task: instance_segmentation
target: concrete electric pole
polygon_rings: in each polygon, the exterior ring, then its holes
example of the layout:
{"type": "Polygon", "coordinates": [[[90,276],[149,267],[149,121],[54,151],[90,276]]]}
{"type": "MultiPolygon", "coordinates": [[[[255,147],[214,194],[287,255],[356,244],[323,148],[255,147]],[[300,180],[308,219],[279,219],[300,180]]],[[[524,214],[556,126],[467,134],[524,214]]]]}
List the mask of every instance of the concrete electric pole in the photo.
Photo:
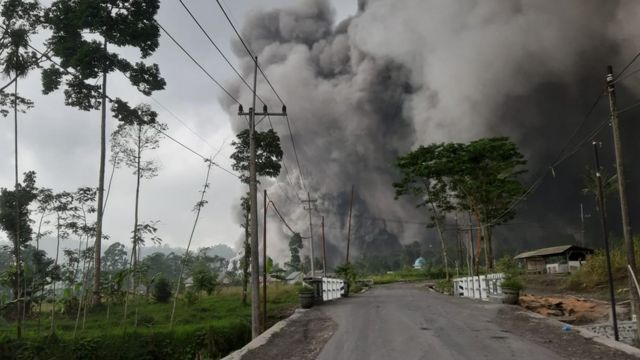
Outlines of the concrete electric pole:
{"type": "Polygon", "coordinates": [[[307,200],[302,200],[302,203],[308,206],[304,209],[308,210],[309,218],[310,240],[311,262],[311,277],[315,277],[315,264],[314,266],[315,261],[314,244],[313,238],[312,217],[311,213],[313,209],[312,204],[317,202],[317,199],[311,199],[309,191],[307,194],[307,200]]]}
{"type": "Polygon", "coordinates": [[[250,194],[250,220],[251,252],[251,304],[252,312],[251,316],[252,324],[252,338],[257,337],[260,333],[261,326],[260,325],[259,280],[259,250],[258,227],[257,175],[256,166],[256,145],[255,138],[256,116],[260,116],[264,117],[271,116],[286,116],[286,107],[283,106],[282,113],[269,113],[266,105],[264,105],[262,113],[256,113],[255,109],[256,105],[256,97],[258,62],[258,58],[254,57],[255,62],[252,101],[252,106],[247,113],[240,106],[238,114],[241,116],[249,116],[250,160],[249,168],[250,176],[249,182],[250,194]]]}
{"type": "MultiPolygon", "coordinates": [[[[624,171],[620,129],[616,102],[615,85],[612,65],[607,68],[606,80],[610,111],[610,117],[613,135],[616,164],[617,175],[620,205],[623,230],[623,235],[626,252],[627,262],[634,274],[637,274],[636,262],[629,216],[629,212],[627,200],[625,175],[624,171]]],[[[634,291],[635,285],[631,277],[629,277],[629,287],[631,294],[632,313],[640,317],[640,301],[637,291],[634,291]]]]}

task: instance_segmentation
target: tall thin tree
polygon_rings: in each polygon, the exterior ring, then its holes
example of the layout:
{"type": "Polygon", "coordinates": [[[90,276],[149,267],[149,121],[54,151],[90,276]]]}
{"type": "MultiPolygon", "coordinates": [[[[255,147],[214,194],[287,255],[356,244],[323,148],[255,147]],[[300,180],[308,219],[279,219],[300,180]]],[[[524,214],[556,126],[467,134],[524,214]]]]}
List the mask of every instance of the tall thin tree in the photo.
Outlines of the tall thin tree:
{"type": "Polygon", "coordinates": [[[131,107],[122,99],[107,97],[107,75],[115,70],[123,73],[137,89],[146,95],[164,88],[165,82],[160,76],[159,68],[156,64],[147,65],[143,62],[133,63],[113,52],[109,52],[109,44],[118,48],[131,47],[139,49],[143,59],[149,57],[159,46],[159,28],[154,19],[159,9],[160,0],[99,1],[81,0],[55,0],[46,13],[45,20],[53,32],[48,43],[54,56],[60,59],[60,64],[65,70],[52,66],[42,71],[44,94],[49,93],[59,88],[64,79],[66,84],[65,95],[65,104],[86,111],[101,109],[100,151],[97,212],[93,285],[93,304],[100,304],[101,284],[101,244],[103,229],[106,141],[107,99],[112,102],[111,110],[115,119],[127,121],[133,117],[141,117],[137,110],[131,107]],[[102,78],[102,86],[90,83],[102,78]]]}
{"type": "MultiPolygon", "coordinates": [[[[29,49],[30,36],[36,32],[40,25],[40,7],[37,1],[7,0],[2,3],[0,10],[2,18],[2,27],[0,37],[0,65],[2,69],[2,75],[6,78],[11,78],[14,86],[12,102],[14,122],[15,192],[19,187],[18,144],[18,113],[20,108],[30,108],[33,102],[18,95],[18,79],[26,76],[30,69],[34,68],[38,62],[38,58],[34,52],[29,49]]],[[[16,221],[16,236],[14,247],[14,253],[16,264],[16,275],[18,284],[20,288],[21,269],[20,248],[20,222],[16,221]]],[[[8,115],[8,111],[5,107],[10,102],[8,94],[1,92],[0,97],[1,112],[4,116],[8,115]]],[[[21,338],[21,318],[18,314],[16,325],[17,336],[21,338]]],[[[22,301],[17,301],[17,313],[21,313],[22,301]]],[[[17,217],[21,205],[17,201],[15,209],[17,217]]]]}

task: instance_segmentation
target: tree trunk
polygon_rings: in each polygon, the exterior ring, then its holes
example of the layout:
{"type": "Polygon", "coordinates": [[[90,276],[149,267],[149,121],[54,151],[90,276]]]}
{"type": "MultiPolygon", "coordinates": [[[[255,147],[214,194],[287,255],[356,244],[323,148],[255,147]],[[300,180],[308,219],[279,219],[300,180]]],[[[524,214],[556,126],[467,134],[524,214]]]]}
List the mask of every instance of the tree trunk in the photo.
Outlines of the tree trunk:
{"type": "MultiPolygon", "coordinates": [[[[138,125],[138,140],[137,144],[136,185],[135,199],[134,216],[133,240],[133,244],[134,254],[138,256],[140,240],[138,236],[139,212],[139,199],[141,179],[141,175],[140,171],[141,165],[141,125],[138,125]]],[[[137,269],[138,265],[139,258],[134,259],[134,270],[137,269]]]]}
{"type": "MultiPolygon", "coordinates": [[[[54,323],[55,314],[56,300],[57,296],[56,291],[56,281],[53,281],[53,301],[51,314],[50,333],[52,334],[54,333],[55,321],[54,323]]],[[[56,256],[54,262],[54,267],[57,267],[59,255],[60,239],[60,213],[57,213],[57,235],[56,256]]]]}
{"type": "Polygon", "coordinates": [[[101,302],[101,288],[100,284],[101,274],[101,247],[103,216],[104,189],[105,171],[106,145],[106,133],[107,81],[107,66],[106,62],[107,42],[105,38],[103,41],[103,49],[105,58],[103,68],[102,98],[101,131],[100,156],[98,192],[96,231],[95,245],[94,264],[93,293],[92,305],[99,305],[101,302]]]}
{"type": "Polygon", "coordinates": [[[493,263],[494,263],[493,253],[492,246],[492,236],[491,227],[485,224],[484,229],[485,250],[486,254],[485,255],[487,263],[487,268],[488,272],[493,271],[494,267],[493,263]]]}
{"type": "Polygon", "coordinates": [[[476,242],[477,240],[476,249],[475,259],[476,263],[475,265],[476,269],[476,274],[480,273],[479,272],[480,266],[480,259],[482,240],[482,224],[481,222],[479,213],[476,211],[474,211],[474,215],[476,218],[477,226],[478,228],[476,232],[477,237],[476,242]]]}
{"type": "Polygon", "coordinates": [[[14,189],[16,217],[16,235],[14,241],[14,249],[16,264],[16,288],[15,286],[17,312],[17,319],[16,324],[17,338],[21,338],[22,332],[21,309],[21,286],[20,282],[21,274],[20,243],[20,221],[19,188],[18,148],[18,112],[17,107],[18,75],[16,71],[16,78],[14,84],[14,151],[15,159],[15,189],[14,189]]]}
{"type": "Polygon", "coordinates": [[[444,239],[444,235],[441,228],[439,219],[439,215],[435,206],[433,203],[430,203],[434,214],[434,220],[435,224],[439,237],[441,245],[442,255],[445,272],[447,281],[449,279],[449,275],[448,260],[446,247],[444,239]]]}

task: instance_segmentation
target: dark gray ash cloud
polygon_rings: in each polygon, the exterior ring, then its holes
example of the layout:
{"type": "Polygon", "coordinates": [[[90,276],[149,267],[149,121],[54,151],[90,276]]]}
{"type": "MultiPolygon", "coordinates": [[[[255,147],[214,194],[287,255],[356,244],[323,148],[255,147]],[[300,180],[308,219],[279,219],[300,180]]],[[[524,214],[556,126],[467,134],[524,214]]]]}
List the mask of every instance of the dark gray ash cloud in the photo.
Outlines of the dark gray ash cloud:
{"type": "MultiPolygon", "coordinates": [[[[640,3],[632,1],[506,1],[378,0],[360,1],[361,13],[338,24],[328,0],[303,0],[290,7],[253,13],[244,24],[241,32],[287,103],[308,188],[320,201],[313,221],[317,233],[320,212],[332,223],[328,233],[334,258],[344,250],[350,184],[356,184],[355,253],[371,252],[383,253],[397,248],[397,244],[432,238],[432,232],[416,225],[367,219],[377,217],[392,219],[426,219],[425,214],[414,209],[410,201],[394,201],[391,185],[396,176],[391,165],[395,157],[420,144],[447,141],[468,141],[479,137],[505,135],[515,138],[530,161],[529,182],[554,159],[603,86],[605,66],[610,63],[620,68],[640,49],[639,25],[640,3]]],[[[567,240],[561,236],[575,234],[580,201],[591,207],[590,199],[580,194],[583,169],[592,162],[587,145],[578,154],[555,169],[558,177],[547,179],[541,189],[523,204],[517,226],[506,226],[496,235],[503,249],[521,248],[529,245],[567,240]]],[[[285,123],[274,119],[274,125],[282,136],[290,178],[299,189],[284,195],[281,184],[269,187],[270,193],[305,234],[308,220],[296,196],[307,196],[299,185],[285,123]]],[[[605,101],[575,139],[581,140],[607,114],[605,101]]],[[[259,93],[272,107],[279,108],[279,104],[264,82],[259,83],[259,93]]],[[[239,43],[233,45],[249,75],[252,63],[239,43]]],[[[638,170],[630,168],[631,196],[638,196],[638,170]]],[[[286,243],[282,228],[270,231],[282,240],[276,246],[286,256],[286,243]]],[[[628,102],[633,102],[638,86],[620,87],[628,102]]],[[[635,139],[626,135],[627,154],[638,153],[635,139]]],[[[610,135],[606,129],[600,136],[610,148],[610,135]]],[[[593,219],[588,230],[597,238],[597,225],[593,219]]],[[[248,89],[236,87],[238,95],[248,97],[248,89]]],[[[636,126],[627,122],[625,134],[631,134],[636,126]]],[[[238,130],[245,124],[239,120],[232,124],[238,130]]],[[[277,181],[289,184],[285,173],[277,181]]],[[[237,110],[227,103],[231,113],[237,110]]]]}

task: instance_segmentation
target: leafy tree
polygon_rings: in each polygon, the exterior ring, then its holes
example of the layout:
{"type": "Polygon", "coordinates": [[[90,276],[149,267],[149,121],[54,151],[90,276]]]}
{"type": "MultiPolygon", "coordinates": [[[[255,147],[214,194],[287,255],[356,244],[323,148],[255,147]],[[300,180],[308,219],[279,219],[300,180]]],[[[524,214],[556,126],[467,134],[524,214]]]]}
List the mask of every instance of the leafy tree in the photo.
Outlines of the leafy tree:
{"type": "Polygon", "coordinates": [[[193,282],[193,289],[198,293],[205,291],[209,296],[216,289],[217,274],[208,267],[205,263],[201,262],[197,262],[191,271],[191,275],[193,282]]]}
{"type": "Polygon", "coordinates": [[[159,277],[155,283],[153,289],[153,296],[156,301],[162,303],[166,303],[171,299],[172,293],[171,287],[169,281],[163,277],[159,277]]]}
{"type": "MultiPolygon", "coordinates": [[[[24,290],[22,285],[24,281],[20,279],[20,275],[23,263],[20,257],[20,250],[26,246],[32,239],[32,231],[30,216],[31,212],[30,208],[30,204],[37,199],[36,177],[35,172],[31,171],[24,174],[23,183],[18,185],[13,191],[5,188],[0,188],[0,229],[4,231],[13,245],[13,253],[16,260],[15,265],[15,272],[16,280],[12,289],[14,294],[14,299],[22,299],[24,295],[24,290]]],[[[17,310],[20,311],[20,302],[19,300],[17,310]]]]}
{"type": "MultiPolygon", "coordinates": [[[[256,172],[257,176],[277,177],[280,173],[283,154],[280,144],[280,139],[276,132],[271,129],[264,132],[254,132],[256,151],[256,172]]],[[[231,143],[235,150],[231,157],[233,161],[232,168],[240,173],[240,178],[242,182],[249,184],[250,152],[250,132],[248,128],[237,134],[237,140],[231,143]]],[[[250,206],[249,194],[241,198],[241,206],[243,213],[245,235],[244,248],[244,257],[242,262],[243,276],[243,287],[242,298],[243,304],[246,304],[247,290],[250,264],[251,260],[250,229],[250,215],[251,211],[250,206]]]]}
{"type": "Polygon", "coordinates": [[[107,272],[117,272],[126,269],[127,265],[127,252],[124,245],[118,242],[112,244],[106,249],[102,258],[103,270],[107,272]]]}
{"type": "MultiPolygon", "coordinates": [[[[475,140],[467,144],[453,143],[423,146],[397,159],[396,165],[403,175],[402,181],[394,184],[396,196],[412,195],[420,199],[417,206],[430,206],[432,219],[437,227],[446,214],[453,211],[468,211],[475,217],[479,228],[477,252],[480,252],[480,241],[484,237],[485,251],[485,264],[490,271],[493,266],[493,260],[491,238],[492,228],[513,219],[515,212],[514,202],[525,194],[519,178],[525,171],[526,160],[512,141],[504,137],[475,140]]],[[[443,254],[447,249],[443,246],[443,254]]],[[[443,235],[440,242],[443,244],[443,235]]]]}
{"type": "Polygon", "coordinates": [[[93,303],[100,303],[101,253],[102,227],[104,206],[104,185],[105,175],[107,99],[113,104],[111,108],[114,118],[124,122],[131,122],[135,119],[144,119],[138,108],[132,108],[124,101],[118,98],[108,98],[107,93],[107,78],[109,73],[116,71],[123,73],[135,87],[145,95],[164,88],[166,82],[160,76],[159,68],[156,64],[147,65],[143,62],[133,63],[117,54],[109,51],[109,44],[119,48],[130,47],[139,49],[143,59],[153,54],[159,44],[159,28],[154,19],[159,8],[159,0],[100,1],[82,0],[55,0],[46,13],[45,20],[53,33],[47,42],[52,54],[60,60],[60,64],[65,70],[53,66],[43,70],[42,74],[43,90],[45,95],[57,89],[65,82],[65,104],[86,111],[101,109],[101,148],[100,155],[95,252],[94,290],[93,303]],[[101,78],[101,85],[91,83],[101,78]]]}
{"type": "MultiPolygon", "coordinates": [[[[136,177],[136,185],[134,215],[134,229],[139,229],[139,203],[141,183],[141,179],[150,179],[158,175],[158,166],[156,162],[152,160],[144,159],[146,152],[159,148],[161,136],[160,131],[166,131],[168,127],[164,124],[156,122],[157,114],[151,110],[149,106],[145,105],[137,106],[137,110],[142,116],[144,121],[135,121],[128,123],[121,123],[113,133],[111,139],[112,153],[117,154],[125,165],[133,170],[133,173],[136,177]]],[[[132,231],[132,255],[134,267],[135,268],[139,259],[139,253],[140,239],[138,231],[132,231]]]]}
{"type": "Polygon", "coordinates": [[[292,271],[301,271],[301,261],[300,252],[303,247],[302,236],[298,233],[296,233],[291,236],[289,243],[289,246],[291,257],[290,261],[285,265],[292,271]]]}
{"type": "Polygon", "coordinates": [[[447,280],[449,277],[448,260],[442,223],[444,222],[446,213],[454,209],[450,197],[448,183],[444,180],[449,174],[450,158],[458,153],[462,145],[456,144],[449,146],[441,144],[433,144],[426,147],[421,146],[416,150],[398,158],[396,164],[403,177],[401,181],[393,184],[396,190],[396,198],[403,195],[411,195],[418,198],[417,207],[427,207],[430,213],[431,226],[436,226],[441,246],[441,252],[447,280]]]}
{"type": "MultiPolygon", "coordinates": [[[[264,132],[255,131],[256,159],[256,172],[258,177],[264,176],[269,177],[277,177],[280,173],[283,154],[280,143],[280,138],[274,130],[270,129],[264,132]]],[[[235,152],[231,156],[233,163],[232,168],[240,173],[241,182],[249,184],[249,165],[250,153],[249,130],[246,129],[237,134],[237,140],[233,141],[231,145],[235,148],[235,152]]]]}

